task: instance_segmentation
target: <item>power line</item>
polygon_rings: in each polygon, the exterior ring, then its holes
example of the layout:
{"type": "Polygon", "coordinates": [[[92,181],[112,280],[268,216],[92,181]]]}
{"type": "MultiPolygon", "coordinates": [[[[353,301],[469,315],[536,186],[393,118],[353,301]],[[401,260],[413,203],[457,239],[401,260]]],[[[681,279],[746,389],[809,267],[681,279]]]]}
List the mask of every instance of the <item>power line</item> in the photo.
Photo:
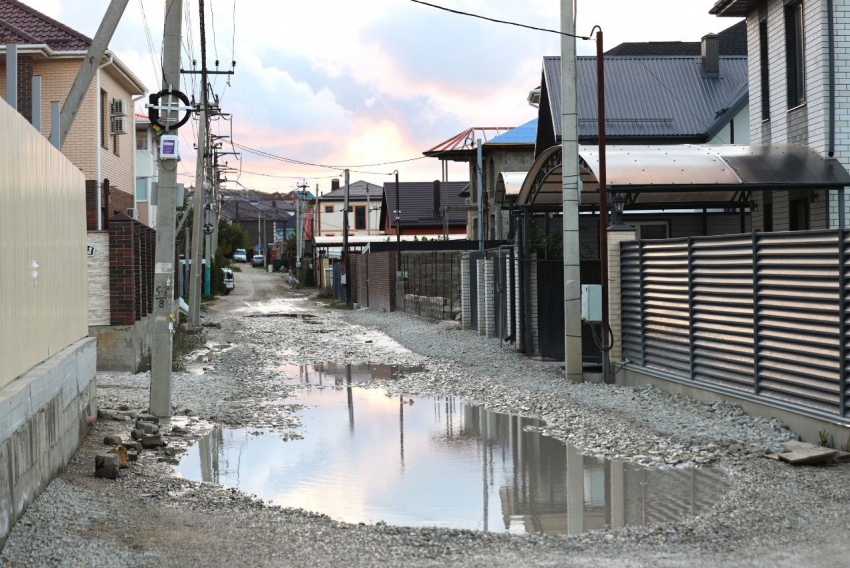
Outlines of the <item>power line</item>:
{"type": "Polygon", "coordinates": [[[419,0],[409,0],[415,3],[451,13],[480,19],[496,23],[514,26],[527,29],[549,33],[586,40],[590,40],[590,37],[577,35],[550,29],[543,28],[502,20],[480,15],[449,8],[433,4],[419,0]]]}
{"type": "MultiPolygon", "coordinates": [[[[320,164],[279,156],[234,142],[234,146],[253,154],[287,163],[331,170],[349,169],[384,166],[411,162],[425,159],[425,156],[385,162],[379,163],[352,165],[338,165],[320,164]]],[[[357,172],[361,174],[367,172],[357,172]]],[[[383,173],[375,175],[385,175],[383,173]]]]}

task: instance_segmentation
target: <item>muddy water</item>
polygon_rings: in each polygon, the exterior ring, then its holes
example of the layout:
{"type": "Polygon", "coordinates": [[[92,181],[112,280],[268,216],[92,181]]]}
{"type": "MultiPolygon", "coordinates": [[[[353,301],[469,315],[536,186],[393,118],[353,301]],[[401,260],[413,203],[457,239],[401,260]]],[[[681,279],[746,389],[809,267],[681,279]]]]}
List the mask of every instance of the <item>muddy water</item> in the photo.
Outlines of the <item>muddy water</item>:
{"type": "Polygon", "coordinates": [[[284,365],[265,369],[269,371],[281,373],[284,377],[284,381],[288,383],[311,385],[322,387],[341,387],[348,383],[359,384],[396,379],[401,375],[423,371],[424,367],[414,366],[404,366],[381,364],[353,364],[349,365],[336,363],[320,363],[305,365],[284,365]]]}
{"type": "Polygon", "coordinates": [[[190,449],[176,471],[185,478],[214,482],[253,493],[276,504],[323,513],[339,521],[373,523],[381,521],[400,526],[430,526],[524,533],[576,533],[608,526],[641,525],[687,518],[707,509],[728,490],[724,474],[714,469],[649,470],[631,464],[581,456],[575,449],[534,430],[542,424],[537,420],[496,413],[449,398],[391,398],[378,389],[358,388],[354,381],[338,386],[305,390],[294,402],[312,406],[301,412],[304,439],[285,442],[275,434],[242,429],[217,429],[190,449]]]}

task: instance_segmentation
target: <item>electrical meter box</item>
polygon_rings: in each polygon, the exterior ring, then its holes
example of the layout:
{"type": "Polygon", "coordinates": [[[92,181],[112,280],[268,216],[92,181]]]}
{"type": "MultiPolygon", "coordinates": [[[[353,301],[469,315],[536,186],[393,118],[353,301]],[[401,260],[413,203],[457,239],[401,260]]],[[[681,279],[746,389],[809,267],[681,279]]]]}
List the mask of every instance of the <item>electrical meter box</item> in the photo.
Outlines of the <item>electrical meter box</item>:
{"type": "Polygon", "coordinates": [[[179,139],[177,135],[162,135],[160,139],[160,158],[163,160],[179,160],[179,139]]]}
{"type": "Polygon", "coordinates": [[[581,315],[583,321],[588,322],[602,322],[602,285],[594,285],[586,284],[581,286],[581,306],[582,310],[581,315]]]}

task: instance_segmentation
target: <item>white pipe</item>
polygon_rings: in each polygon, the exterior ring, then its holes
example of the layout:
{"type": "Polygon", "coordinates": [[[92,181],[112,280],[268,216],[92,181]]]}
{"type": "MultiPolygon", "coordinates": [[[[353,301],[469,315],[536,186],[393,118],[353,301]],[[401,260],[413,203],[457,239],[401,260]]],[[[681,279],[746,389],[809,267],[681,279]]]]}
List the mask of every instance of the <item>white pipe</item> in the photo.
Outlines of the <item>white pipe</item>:
{"type": "MultiPolygon", "coordinates": [[[[133,119],[132,121],[133,125],[133,138],[132,142],[133,154],[133,196],[134,210],[138,213],[137,189],[136,185],[137,183],[136,179],[137,169],[137,148],[135,140],[136,140],[136,122],[135,103],[146,97],[142,94],[141,96],[133,98],[131,108],[133,119]]],[[[150,227],[150,217],[151,219],[150,205],[148,205],[148,224],[150,227]]],[[[148,193],[150,191],[148,187],[148,193]]]]}
{"type": "Polygon", "coordinates": [[[96,74],[96,90],[95,94],[97,101],[96,139],[98,140],[97,147],[96,176],[96,197],[97,219],[97,230],[103,230],[102,207],[102,156],[101,156],[104,140],[100,140],[103,135],[102,120],[103,112],[102,105],[101,86],[100,67],[96,74]]]}

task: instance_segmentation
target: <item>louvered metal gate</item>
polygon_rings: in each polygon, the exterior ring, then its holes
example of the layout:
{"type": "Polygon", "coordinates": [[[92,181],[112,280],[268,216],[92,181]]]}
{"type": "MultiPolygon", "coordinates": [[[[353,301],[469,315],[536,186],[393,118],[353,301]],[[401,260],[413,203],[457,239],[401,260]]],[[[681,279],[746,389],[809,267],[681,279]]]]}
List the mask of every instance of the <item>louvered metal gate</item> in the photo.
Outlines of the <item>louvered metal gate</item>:
{"type": "Polygon", "coordinates": [[[848,271],[845,260],[850,242],[847,232],[834,230],[733,235],[622,243],[621,265],[623,336],[623,357],[634,363],[681,379],[709,385],[716,389],[823,416],[848,418],[847,351],[847,319],[845,304],[848,292],[848,271]]]}

